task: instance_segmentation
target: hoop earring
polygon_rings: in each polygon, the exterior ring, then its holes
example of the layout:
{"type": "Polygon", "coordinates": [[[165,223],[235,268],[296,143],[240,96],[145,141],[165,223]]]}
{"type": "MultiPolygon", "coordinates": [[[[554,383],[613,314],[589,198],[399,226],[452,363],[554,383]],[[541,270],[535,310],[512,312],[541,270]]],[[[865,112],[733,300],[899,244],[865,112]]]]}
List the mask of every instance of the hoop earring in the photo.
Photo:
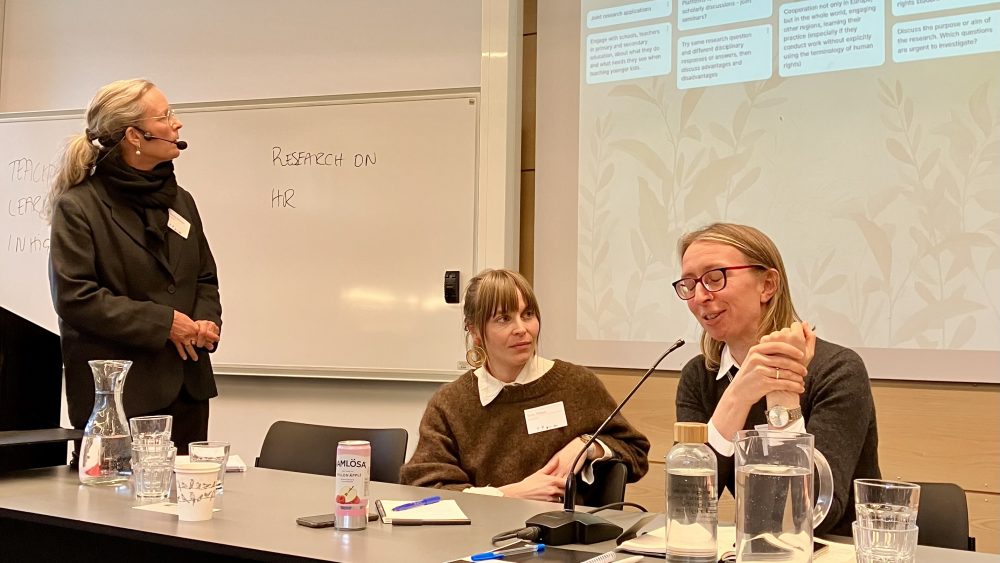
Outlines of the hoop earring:
{"type": "Polygon", "coordinates": [[[477,345],[474,345],[466,350],[466,359],[467,363],[474,368],[479,368],[486,362],[487,356],[486,350],[482,347],[477,345]]]}

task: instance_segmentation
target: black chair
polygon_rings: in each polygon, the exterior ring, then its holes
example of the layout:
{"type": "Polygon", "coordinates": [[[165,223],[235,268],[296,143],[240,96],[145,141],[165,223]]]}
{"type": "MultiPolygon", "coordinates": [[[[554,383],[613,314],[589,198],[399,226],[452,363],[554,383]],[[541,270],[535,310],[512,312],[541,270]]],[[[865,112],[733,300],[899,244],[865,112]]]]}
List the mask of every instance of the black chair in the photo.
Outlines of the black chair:
{"type": "Polygon", "coordinates": [[[975,538],[969,536],[969,526],[967,498],[964,490],[955,483],[918,483],[921,487],[917,523],[919,529],[918,544],[935,547],[963,550],[975,551],[975,538]]]}
{"type": "Polygon", "coordinates": [[[372,450],[371,480],[392,483],[399,483],[399,471],[404,462],[408,438],[407,430],[401,428],[371,429],[327,426],[277,420],[269,429],[264,439],[260,455],[254,464],[258,467],[330,476],[336,476],[336,453],[338,442],[345,440],[365,440],[370,442],[372,450]]]}
{"type": "Polygon", "coordinates": [[[623,501],[628,474],[627,466],[621,460],[608,460],[594,465],[594,483],[590,485],[585,484],[578,476],[577,485],[583,505],[594,507],[598,507],[623,501]]]}

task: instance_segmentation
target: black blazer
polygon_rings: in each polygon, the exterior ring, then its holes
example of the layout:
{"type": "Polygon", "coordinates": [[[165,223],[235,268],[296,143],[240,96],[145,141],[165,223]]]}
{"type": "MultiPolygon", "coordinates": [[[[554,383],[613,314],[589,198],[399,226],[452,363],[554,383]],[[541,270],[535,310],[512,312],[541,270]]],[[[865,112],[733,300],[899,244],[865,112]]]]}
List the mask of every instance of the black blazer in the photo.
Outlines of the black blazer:
{"type": "Polygon", "coordinates": [[[147,234],[137,211],[112,196],[98,177],[91,177],[66,191],[55,203],[52,217],[50,259],[50,284],[54,306],[59,318],[69,416],[74,427],[83,428],[94,405],[94,382],[87,361],[98,359],[132,360],[133,364],[126,378],[122,395],[126,417],[149,413],[169,406],[179,395],[183,385],[194,399],[204,400],[218,395],[208,353],[200,353],[198,362],[182,360],[168,337],[175,309],[195,320],[210,320],[222,327],[217,271],[194,200],[188,192],[180,188],[174,202],[169,206],[191,224],[187,239],[167,228],[166,243],[168,260],[147,243],[147,234]]]}

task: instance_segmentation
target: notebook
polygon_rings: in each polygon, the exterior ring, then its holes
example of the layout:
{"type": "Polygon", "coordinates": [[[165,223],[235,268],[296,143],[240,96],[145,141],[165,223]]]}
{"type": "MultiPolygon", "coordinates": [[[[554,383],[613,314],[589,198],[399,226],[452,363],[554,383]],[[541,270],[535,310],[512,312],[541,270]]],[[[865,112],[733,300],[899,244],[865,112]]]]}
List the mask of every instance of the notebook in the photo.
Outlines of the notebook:
{"type": "MultiPolygon", "coordinates": [[[[659,527],[628,541],[624,542],[619,546],[620,550],[639,554],[663,557],[665,553],[665,527],[659,527]]],[[[816,539],[814,543],[828,546],[829,549],[816,554],[816,558],[823,556],[824,563],[848,563],[854,561],[854,547],[849,544],[842,544],[816,539]]],[[[718,544],[718,551],[717,555],[720,561],[735,561],[735,526],[719,526],[717,538],[718,544]]]]}
{"type": "Polygon", "coordinates": [[[412,502],[411,500],[376,500],[376,507],[382,522],[386,524],[401,525],[447,525],[451,524],[462,525],[471,524],[471,520],[464,513],[455,500],[449,499],[393,513],[393,508],[412,502]]]}

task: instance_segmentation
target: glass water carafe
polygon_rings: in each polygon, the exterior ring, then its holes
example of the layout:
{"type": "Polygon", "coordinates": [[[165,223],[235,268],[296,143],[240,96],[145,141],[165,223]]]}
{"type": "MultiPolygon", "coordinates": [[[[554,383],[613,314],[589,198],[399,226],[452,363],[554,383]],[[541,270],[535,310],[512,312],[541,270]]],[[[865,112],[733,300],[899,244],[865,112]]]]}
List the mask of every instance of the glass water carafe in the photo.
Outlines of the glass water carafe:
{"type": "Polygon", "coordinates": [[[127,483],[131,472],[131,444],[129,428],[122,405],[122,392],[126,376],[133,362],[121,360],[96,360],[88,362],[92,370],[95,383],[95,401],[92,413],[85,427],[81,451],[79,455],[79,477],[82,484],[89,485],[114,485],[127,483]]]}
{"type": "Polygon", "coordinates": [[[811,434],[776,431],[744,430],[737,433],[735,444],[736,492],[736,562],[783,561],[791,563],[807,563],[813,560],[813,529],[827,516],[833,496],[833,482],[831,470],[824,456],[814,448],[814,438],[811,434]],[[814,466],[817,470],[819,492],[814,503],[814,466]]]}

